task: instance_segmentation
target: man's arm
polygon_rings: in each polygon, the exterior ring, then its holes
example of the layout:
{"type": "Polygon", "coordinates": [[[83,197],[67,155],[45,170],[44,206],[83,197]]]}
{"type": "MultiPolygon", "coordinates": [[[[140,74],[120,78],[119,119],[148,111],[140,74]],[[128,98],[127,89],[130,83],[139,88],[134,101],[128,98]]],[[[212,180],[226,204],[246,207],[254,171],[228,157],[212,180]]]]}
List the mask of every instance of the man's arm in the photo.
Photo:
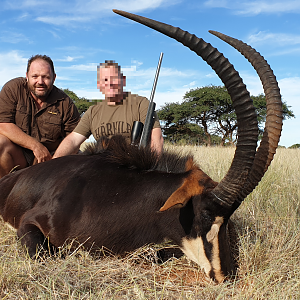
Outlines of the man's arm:
{"type": "Polygon", "coordinates": [[[26,148],[32,150],[34,155],[37,159],[38,163],[46,161],[51,159],[51,155],[46,147],[34,138],[30,136],[25,133],[16,125],[12,123],[0,123],[0,134],[4,135],[5,136],[14,143],[24,148],[26,148]]]}
{"type": "Polygon", "coordinates": [[[162,132],[161,128],[153,128],[151,134],[151,148],[157,151],[158,154],[162,153],[163,149],[163,139],[162,132]]]}
{"type": "Polygon", "coordinates": [[[74,154],[76,154],[78,151],[80,146],[86,139],[86,137],[76,132],[71,132],[60,144],[53,156],[53,158],[57,158],[63,156],[74,154]]]}

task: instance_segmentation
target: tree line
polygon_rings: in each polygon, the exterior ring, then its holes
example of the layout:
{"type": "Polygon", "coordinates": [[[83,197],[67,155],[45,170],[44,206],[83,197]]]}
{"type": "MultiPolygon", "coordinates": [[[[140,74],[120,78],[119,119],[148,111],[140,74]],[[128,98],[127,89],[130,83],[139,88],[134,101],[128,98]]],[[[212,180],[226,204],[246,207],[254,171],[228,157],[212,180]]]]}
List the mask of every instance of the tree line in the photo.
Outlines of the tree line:
{"type": "MultiPolygon", "coordinates": [[[[212,85],[190,90],[184,96],[182,102],[166,103],[158,112],[159,119],[162,121],[162,128],[165,140],[175,143],[206,145],[233,145],[236,143],[237,121],[231,99],[225,86],[217,86],[212,85]]],[[[256,96],[251,96],[258,117],[259,131],[260,137],[262,136],[263,128],[266,117],[266,100],[264,94],[256,96]]],[[[284,119],[295,117],[289,106],[283,102],[283,115],[284,119]]]]}
{"type": "Polygon", "coordinates": [[[80,114],[81,114],[86,111],[91,106],[96,104],[96,103],[101,100],[96,100],[90,101],[86,98],[82,97],[78,97],[76,93],[68,89],[62,89],[62,91],[63,91],[72,99],[76,106],[80,114]]]}
{"type": "MultiPolygon", "coordinates": [[[[190,90],[185,94],[181,103],[177,102],[167,103],[157,111],[162,127],[163,134],[165,140],[173,143],[180,144],[213,145],[233,145],[236,143],[237,121],[231,99],[225,86],[217,86],[211,85],[190,90]]],[[[264,94],[256,96],[251,96],[255,108],[257,113],[260,138],[262,135],[263,129],[266,118],[266,100],[264,94]]],[[[62,89],[73,101],[81,114],[87,110],[91,105],[95,105],[101,99],[90,101],[83,97],[79,97],[72,91],[68,89],[62,89]]],[[[295,117],[289,106],[284,101],[283,106],[283,118],[286,119],[295,117]]],[[[300,144],[295,144],[290,148],[299,148],[300,144]]]]}

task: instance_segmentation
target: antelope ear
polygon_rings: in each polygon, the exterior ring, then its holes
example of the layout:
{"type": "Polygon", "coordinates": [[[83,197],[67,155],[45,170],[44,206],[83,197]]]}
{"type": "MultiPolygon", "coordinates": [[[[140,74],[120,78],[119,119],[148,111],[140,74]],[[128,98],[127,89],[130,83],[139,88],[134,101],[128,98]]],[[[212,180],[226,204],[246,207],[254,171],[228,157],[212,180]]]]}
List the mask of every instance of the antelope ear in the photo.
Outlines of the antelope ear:
{"type": "MultiPolygon", "coordinates": [[[[178,189],[169,197],[165,203],[160,209],[159,211],[165,211],[172,207],[177,206],[181,206],[181,207],[185,206],[188,201],[191,197],[195,195],[189,191],[189,189],[184,186],[183,186],[178,189]]],[[[203,186],[202,189],[203,191],[203,186]]],[[[200,190],[200,192],[199,195],[201,192],[200,190]]]]}
{"type": "Polygon", "coordinates": [[[199,170],[195,170],[186,178],[181,186],[175,191],[172,194],[167,200],[163,206],[161,207],[159,211],[165,211],[172,207],[177,206],[185,206],[189,199],[195,195],[199,195],[203,193],[204,187],[203,185],[199,185],[199,181],[202,177],[203,176],[203,172],[199,170]]]}
{"type": "Polygon", "coordinates": [[[218,235],[220,228],[223,223],[224,220],[223,217],[216,216],[215,221],[211,227],[210,231],[207,233],[206,238],[208,242],[212,242],[213,239],[218,235]]]}

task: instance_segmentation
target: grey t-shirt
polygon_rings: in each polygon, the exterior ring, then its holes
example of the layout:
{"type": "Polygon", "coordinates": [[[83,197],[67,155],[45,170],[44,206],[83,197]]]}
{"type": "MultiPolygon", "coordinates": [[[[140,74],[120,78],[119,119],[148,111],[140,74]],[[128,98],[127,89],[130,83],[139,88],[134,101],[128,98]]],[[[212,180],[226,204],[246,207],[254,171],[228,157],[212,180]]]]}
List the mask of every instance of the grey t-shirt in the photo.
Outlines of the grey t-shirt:
{"type": "MultiPolygon", "coordinates": [[[[134,121],[139,121],[144,123],[149,105],[149,99],[127,92],[122,104],[114,105],[107,105],[106,101],[100,102],[97,105],[91,106],[83,116],[74,131],[88,138],[92,133],[96,140],[103,136],[110,137],[113,135],[120,134],[130,141],[131,136],[131,132],[134,121]]],[[[159,120],[155,112],[155,120],[153,128],[160,128],[159,120]]]]}

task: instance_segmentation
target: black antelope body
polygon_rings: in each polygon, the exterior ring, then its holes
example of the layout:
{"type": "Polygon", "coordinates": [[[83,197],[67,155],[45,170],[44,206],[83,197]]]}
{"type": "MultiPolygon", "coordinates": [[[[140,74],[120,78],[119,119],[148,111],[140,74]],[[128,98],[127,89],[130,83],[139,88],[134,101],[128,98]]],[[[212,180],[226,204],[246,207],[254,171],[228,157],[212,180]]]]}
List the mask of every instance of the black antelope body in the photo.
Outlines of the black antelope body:
{"type": "Polygon", "coordinates": [[[208,276],[218,282],[222,282],[233,270],[227,235],[228,220],[244,199],[256,186],[269,166],[278,145],[282,123],[282,106],[280,94],[276,79],[270,67],[261,55],[252,48],[240,41],[216,32],[212,32],[242,53],[254,67],[262,81],[267,101],[267,117],[263,139],[257,151],[258,128],[256,114],[249,94],[238,73],[225,57],[209,44],[189,33],[166,24],[121,11],[114,12],[146,25],[178,41],[197,53],[214,69],[225,85],[232,99],[238,122],[238,139],[235,156],[228,172],[219,184],[215,182],[197,166],[191,156],[181,157],[165,152],[159,157],[148,149],[140,149],[126,144],[123,138],[117,136],[109,140],[101,140],[83,155],[67,156],[33,166],[8,175],[0,180],[0,212],[4,220],[16,228],[18,236],[27,248],[30,255],[34,257],[38,246],[45,247],[45,237],[51,250],[61,246],[67,241],[74,239],[92,251],[103,246],[117,253],[123,253],[149,243],[158,243],[166,239],[170,239],[177,243],[184,253],[201,267],[208,276]]]}

